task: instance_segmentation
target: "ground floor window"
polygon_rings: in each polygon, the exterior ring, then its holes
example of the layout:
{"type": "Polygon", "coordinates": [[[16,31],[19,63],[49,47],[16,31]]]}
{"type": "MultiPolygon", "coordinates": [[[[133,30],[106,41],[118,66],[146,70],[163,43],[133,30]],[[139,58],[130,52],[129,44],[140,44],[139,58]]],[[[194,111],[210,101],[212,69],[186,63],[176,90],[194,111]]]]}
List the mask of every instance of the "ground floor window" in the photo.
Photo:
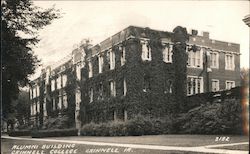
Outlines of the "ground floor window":
{"type": "Polygon", "coordinates": [[[218,91],[219,91],[219,80],[215,79],[212,79],[212,90],[213,92],[218,91]]]}
{"type": "Polygon", "coordinates": [[[228,90],[235,87],[235,81],[232,81],[226,80],[226,89],[228,89],[228,90]]]}
{"type": "Polygon", "coordinates": [[[191,95],[199,93],[202,93],[203,91],[203,79],[202,77],[192,76],[188,76],[187,79],[187,95],[191,95]]]}

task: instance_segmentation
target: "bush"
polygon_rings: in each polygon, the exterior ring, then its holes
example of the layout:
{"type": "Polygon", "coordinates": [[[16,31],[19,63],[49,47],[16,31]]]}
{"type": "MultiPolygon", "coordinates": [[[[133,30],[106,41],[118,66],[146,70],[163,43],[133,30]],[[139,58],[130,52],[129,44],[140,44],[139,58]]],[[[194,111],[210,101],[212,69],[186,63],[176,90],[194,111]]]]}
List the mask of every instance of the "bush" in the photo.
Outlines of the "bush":
{"type": "Polygon", "coordinates": [[[76,129],[57,129],[53,130],[40,130],[32,131],[31,134],[32,138],[36,138],[49,137],[54,137],[69,136],[77,136],[78,130],[76,129]]]}
{"type": "Polygon", "coordinates": [[[70,122],[68,116],[64,115],[62,117],[50,118],[46,119],[43,126],[43,129],[47,129],[45,130],[52,129],[50,130],[58,129],[69,128],[70,124],[69,124],[70,122]]]}
{"type": "Polygon", "coordinates": [[[161,118],[155,119],[151,119],[147,117],[144,117],[140,115],[138,115],[133,119],[129,120],[125,122],[121,121],[113,121],[106,123],[94,124],[96,123],[90,123],[83,126],[81,130],[81,135],[86,136],[126,136],[130,135],[134,136],[145,135],[154,135],[166,133],[169,133],[171,128],[172,123],[170,119],[169,118],[165,118],[159,119],[161,118]]]}
{"type": "Polygon", "coordinates": [[[14,136],[12,137],[19,136],[29,136],[31,132],[30,130],[16,130],[14,131],[10,131],[8,132],[9,136],[14,136]]]}
{"type": "Polygon", "coordinates": [[[188,111],[187,113],[183,114],[176,120],[176,124],[174,125],[179,125],[179,132],[181,133],[196,134],[240,134],[244,131],[242,131],[242,127],[241,106],[240,99],[225,99],[223,102],[219,103],[208,104],[204,104],[200,106],[188,111]]]}

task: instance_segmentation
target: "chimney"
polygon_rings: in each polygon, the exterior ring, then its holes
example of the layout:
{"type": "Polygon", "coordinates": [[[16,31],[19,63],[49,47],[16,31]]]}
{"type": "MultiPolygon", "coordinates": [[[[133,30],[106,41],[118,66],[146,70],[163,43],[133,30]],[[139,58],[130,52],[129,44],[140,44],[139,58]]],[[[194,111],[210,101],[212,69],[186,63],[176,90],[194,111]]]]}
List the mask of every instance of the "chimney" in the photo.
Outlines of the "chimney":
{"type": "Polygon", "coordinates": [[[209,38],[209,32],[203,32],[203,37],[208,38],[209,38]]]}

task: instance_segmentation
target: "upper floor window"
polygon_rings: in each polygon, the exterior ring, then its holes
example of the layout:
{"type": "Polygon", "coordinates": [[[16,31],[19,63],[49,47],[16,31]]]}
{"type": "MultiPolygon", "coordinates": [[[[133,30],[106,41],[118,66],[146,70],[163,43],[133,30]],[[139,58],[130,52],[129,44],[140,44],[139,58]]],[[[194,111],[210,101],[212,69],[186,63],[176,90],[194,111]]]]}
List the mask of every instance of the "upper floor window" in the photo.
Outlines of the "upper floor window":
{"type": "Polygon", "coordinates": [[[61,89],[61,76],[60,74],[56,80],[57,84],[57,89],[61,89]]]}
{"type": "Polygon", "coordinates": [[[77,64],[76,67],[76,76],[78,80],[81,80],[81,68],[82,68],[81,64],[77,64]]]}
{"type": "Polygon", "coordinates": [[[54,91],[55,89],[55,80],[51,80],[51,91],[54,91]]]}
{"type": "Polygon", "coordinates": [[[192,76],[188,76],[187,79],[187,95],[191,95],[199,93],[202,93],[203,91],[203,79],[202,77],[192,76]]]}
{"type": "Polygon", "coordinates": [[[62,87],[65,87],[67,82],[67,75],[64,74],[62,77],[62,87]]]}
{"type": "Polygon", "coordinates": [[[40,103],[41,102],[37,101],[37,113],[40,113],[40,103]]]}
{"type": "Polygon", "coordinates": [[[109,56],[110,62],[110,70],[114,69],[115,67],[115,54],[113,50],[110,50],[109,53],[110,58],[109,56]]]}
{"type": "Polygon", "coordinates": [[[33,115],[33,102],[30,106],[30,114],[33,115]]]}
{"type": "Polygon", "coordinates": [[[98,58],[99,69],[99,73],[102,73],[103,69],[103,56],[99,55],[98,58]]]}
{"type": "Polygon", "coordinates": [[[36,93],[37,95],[36,87],[33,87],[33,98],[37,97],[37,96],[36,93]]]}
{"type": "Polygon", "coordinates": [[[125,63],[126,61],[125,54],[126,56],[125,47],[120,47],[121,55],[121,65],[122,67],[125,63]]]}
{"type": "Polygon", "coordinates": [[[127,92],[127,86],[126,79],[124,77],[123,84],[123,95],[126,96],[127,92]]]}
{"type": "Polygon", "coordinates": [[[32,89],[31,87],[29,92],[30,94],[30,99],[34,98],[32,96],[32,89]]]}
{"type": "Polygon", "coordinates": [[[141,56],[143,61],[151,61],[152,60],[151,49],[148,43],[149,42],[141,42],[142,44],[142,55],[141,56]]]}
{"type": "Polygon", "coordinates": [[[173,53],[172,52],[172,48],[173,46],[169,44],[167,44],[163,50],[163,61],[166,63],[172,63],[172,57],[173,53]]]}
{"type": "Polygon", "coordinates": [[[92,62],[90,60],[88,64],[89,70],[88,69],[89,77],[89,78],[93,77],[93,69],[92,62]]]}
{"type": "Polygon", "coordinates": [[[89,93],[90,104],[92,101],[93,103],[93,94],[94,96],[93,88],[91,86],[89,93]]]}
{"type": "Polygon", "coordinates": [[[116,88],[115,81],[110,81],[110,95],[112,96],[116,96],[116,88]]]}
{"type": "Polygon", "coordinates": [[[232,81],[226,80],[226,89],[228,90],[235,87],[235,81],[232,81]]]}
{"type": "Polygon", "coordinates": [[[212,91],[214,92],[219,91],[219,80],[215,79],[212,79],[212,91]]]}
{"type": "Polygon", "coordinates": [[[210,64],[211,68],[219,68],[219,54],[216,52],[211,52],[210,55],[210,64]]]}
{"type": "Polygon", "coordinates": [[[199,50],[198,50],[194,52],[193,50],[189,51],[188,54],[188,66],[193,67],[203,68],[202,67],[202,62],[203,64],[202,56],[203,58],[202,53],[203,53],[202,50],[203,49],[199,50]]]}
{"type": "Polygon", "coordinates": [[[40,94],[40,90],[39,86],[36,86],[37,96],[37,98],[40,94]]]}
{"type": "Polygon", "coordinates": [[[226,54],[225,57],[225,69],[228,70],[234,70],[234,55],[230,54],[226,54]]]}

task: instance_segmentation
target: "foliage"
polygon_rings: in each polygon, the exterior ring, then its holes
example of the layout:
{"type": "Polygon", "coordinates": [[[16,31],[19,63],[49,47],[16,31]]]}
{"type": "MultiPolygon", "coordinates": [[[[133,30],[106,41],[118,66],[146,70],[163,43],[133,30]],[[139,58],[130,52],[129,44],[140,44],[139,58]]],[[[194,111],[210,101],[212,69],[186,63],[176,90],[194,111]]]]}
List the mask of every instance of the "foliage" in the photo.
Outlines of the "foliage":
{"type": "Polygon", "coordinates": [[[9,136],[29,136],[31,132],[31,131],[27,129],[25,130],[12,131],[8,132],[9,136]]]}
{"type": "Polygon", "coordinates": [[[19,86],[23,86],[27,84],[29,75],[34,73],[35,69],[39,62],[38,58],[33,54],[32,50],[32,46],[38,42],[38,30],[43,28],[45,26],[50,24],[52,20],[59,18],[58,11],[53,8],[54,7],[44,10],[41,9],[41,8],[34,6],[32,1],[28,0],[5,0],[1,2],[2,13],[1,20],[1,30],[2,56],[4,57],[1,62],[2,64],[2,74],[3,72],[2,81],[3,90],[2,95],[2,105],[3,117],[7,118],[9,114],[14,112],[13,109],[12,100],[17,99],[19,91],[19,86]]]}
{"type": "Polygon", "coordinates": [[[69,128],[71,129],[62,129],[46,130],[36,130],[31,132],[31,134],[32,138],[36,138],[51,137],[55,137],[70,136],[77,136],[77,134],[78,130],[73,128],[69,128]]]}
{"type": "Polygon", "coordinates": [[[51,117],[47,119],[46,120],[43,125],[43,129],[56,129],[71,128],[69,127],[73,124],[72,123],[67,115],[63,115],[61,118],[60,116],[53,118],[51,117]]]}
{"type": "Polygon", "coordinates": [[[175,125],[179,133],[200,134],[239,134],[243,133],[242,128],[241,106],[240,99],[225,99],[223,102],[219,103],[212,103],[203,104],[190,110],[186,113],[182,114],[179,118],[177,118],[175,125]]]}
{"type": "Polygon", "coordinates": [[[88,136],[126,136],[131,135],[135,136],[142,135],[150,135],[155,134],[153,135],[161,134],[170,133],[171,126],[172,122],[169,118],[160,118],[150,119],[149,117],[145,117],[138,114],[135,118],[124,122],[125,121],[112,121],[105,123],[101,123],[97,124],[92,122],[83,126],[81,130],[81,135],[88,136]]]}

